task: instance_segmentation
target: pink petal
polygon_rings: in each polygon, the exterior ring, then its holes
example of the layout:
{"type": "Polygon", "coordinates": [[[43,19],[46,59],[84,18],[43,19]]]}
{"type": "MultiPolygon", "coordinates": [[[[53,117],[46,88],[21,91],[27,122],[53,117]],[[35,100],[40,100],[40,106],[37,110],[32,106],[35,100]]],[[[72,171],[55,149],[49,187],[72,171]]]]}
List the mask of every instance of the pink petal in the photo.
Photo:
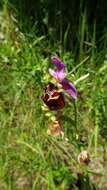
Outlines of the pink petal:
{"type": "Polygon", "coordinates": [[[52,76],[57,80],[60,82],[65,78],[65,74],[62,70],[60,71],[55,71],[50,68],[49,67],[49,72],[51,76],[52,76]]]}
{"type": "Polygon", "coordinates": [[[61,71],[61,69],[64,73],[65,68],[64,64],[58,57],[54,56],[52,56],[51,59],[52,63],[57,67],[58,71],[61,71]]]}
{"type": "Polygon", "coordinates": [[[62,80],[61,83],[62,86],[65,91],[66,89],[66,91],[73,99],[77,99],[77,91],[73,84],[71,83],[66,79],[66,78],[62,80]]]}
{"type": "Polygon", "coordinates": [[[49,71],[48,69],[50,75],[54,77],[56,79],[57,79],[57,75],[55,71],[50,68],[49,67],[49,71]]]}

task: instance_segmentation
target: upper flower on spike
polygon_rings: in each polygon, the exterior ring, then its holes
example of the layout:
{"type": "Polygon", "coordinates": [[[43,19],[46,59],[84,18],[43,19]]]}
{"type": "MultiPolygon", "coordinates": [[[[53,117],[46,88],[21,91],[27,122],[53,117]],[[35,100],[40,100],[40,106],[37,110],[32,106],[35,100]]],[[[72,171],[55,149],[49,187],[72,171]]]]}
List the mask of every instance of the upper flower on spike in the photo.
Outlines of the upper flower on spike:
{"type": "Polygon", "coordinates": [[[77,99],[77,91],[73,84],[71,83],[70,82],[66,77],[65,71],[65,67],[63,62],[57,57],[56,56],[52,56],[51,60],[54,65],[56,66],[57,70],[55,71],[50,68],[49,67],[49,72],[51,76],[52,76],[61,84],[63,89],[67,91],[66,92],[74,99],[77,99]]]}
{"type": "Polygon", "coordinates": [[[42,97],[42,99],[46,105],[47,105],[49,109],[55,111],[61,109],[65,106],[65,102],[64,97],[62,92],[58,92],[58,91],[54,85],[55,84],[49,83],[45,89],[44,93],[42,97]]]}

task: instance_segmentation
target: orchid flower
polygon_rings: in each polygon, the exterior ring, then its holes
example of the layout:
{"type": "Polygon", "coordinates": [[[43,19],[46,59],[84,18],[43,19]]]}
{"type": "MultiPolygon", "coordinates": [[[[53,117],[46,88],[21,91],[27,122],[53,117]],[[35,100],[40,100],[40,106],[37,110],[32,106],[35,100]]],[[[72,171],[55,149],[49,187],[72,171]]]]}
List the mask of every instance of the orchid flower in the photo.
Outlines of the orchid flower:
{"type": "Polygon", "coordinates": [[[43,101],[48,107],[51,111],[57,111],[61,109],[65,106],[65,101],[64,96],[62,92],[58,92],[57,88],[53,85],[55,84],[49,83],[46,87],[43,94],[42,99],[43,101]]]}
{"type": "Polygon", "coordinates": [[[51,76],[52,76],[61,84],[63,89],[75,100],[77,99],[77,91],[73,84],[66,78],[65,67],[64,63],[57,57],[56,56],[52,56],[51,59],[52,63],[56,66],[56,71],[55,71],[50,68],[49,67],[49,72],[51,76]]]}

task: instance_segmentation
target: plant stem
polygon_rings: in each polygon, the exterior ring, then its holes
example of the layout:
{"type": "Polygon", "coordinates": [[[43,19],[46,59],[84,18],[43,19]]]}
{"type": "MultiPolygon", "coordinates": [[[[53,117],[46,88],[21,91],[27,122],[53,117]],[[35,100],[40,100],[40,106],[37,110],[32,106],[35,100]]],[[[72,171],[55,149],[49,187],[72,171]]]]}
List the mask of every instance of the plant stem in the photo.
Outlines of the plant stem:
{"type": "Polygon", "coordinates": [[[75,123],[75,128],[77,133],[77,108],[76,101],[72,102],[74,103],[74,115],[75,119],[74,117],[75,123]]]}
{"type": "Polygon", "coordinates": [[[76,101],[73,102],[74,106],[74,115],[75,127],[75,139],[78,140],[78,133],[77,120],[77,106],[76,101]]]}

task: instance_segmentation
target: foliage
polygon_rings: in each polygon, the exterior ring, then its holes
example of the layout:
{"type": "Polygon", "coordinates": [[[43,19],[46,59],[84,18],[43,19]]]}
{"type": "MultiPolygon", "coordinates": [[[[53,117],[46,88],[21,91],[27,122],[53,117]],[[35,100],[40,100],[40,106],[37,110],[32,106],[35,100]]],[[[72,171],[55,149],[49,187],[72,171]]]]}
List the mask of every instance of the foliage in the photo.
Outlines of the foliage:
{"type": "MultiPolygon", "coordinates": [[[[17,8],[12,5],[8,7],[8,1],[4,1],[0,15],[0,90],[0,176],[0,189],[9,190],[17,189],[50,190],[88,189],[90,190],[97,189],[97,185],[103,190],[107,188],[106,180],[107,162],[106,158],[107,132],[106,126],[107,120],[106,111],[107,113],[107,74],[106,70],[107,66],[107,36],[106,34],[100,38],[100,45],[97,47],[98,42],[96,38],[97,34],[96,29],[96,22],[94,22],[93,27],[89,30],[89,25],[86,12],[82,13],[79,26],[79,31],[76,33],[76,29],[75,21],[72,21],[72,29],[78,39],[76,43],[77,48],[67,50],[66,46],[69,41],[68,34],[71,30],[71,26],[65,19],[64,24],[67,23],[66,27],[60,29],[60,36],[58,39],[55,35],[57,35],[60,28],[55,28],[56,25],[62,27],[62,18],[60,17],[65,5],[63,1],[61,5],[61,13],[58,15],[59,8],[54,15],[53,22],[49,22],[49,27],[47,27],[46,18],[46,10],[51,7],[49,14],[52,18],[52,11],[56,11],[51,9],[57,5],[57,1],[36,1],[38,9],[43,11],[37,14],[44,14],[45,20],[43,22],[43,16],[39,15],[40,25],[44,22],[49,31],[53,25],[53,29],[47,38],[42,28],[42,36],[38,25],[35,27],[26,15],[22,8],[26,3],[22,4],[21,1],[15,1],[15,6],[18,2],[19,8],[23,10],[17,13],[17,8]],[[74,82],[78,91],[78,101],[74,106],[72,100],[67,97],[67,103],[62,115],[62,121],[65,135],[69,140],[51,137],[46,134],[47,127],[49,120],[45,115],[42,109],[42,105],[41,96],[43,91],[43,87],[50,81],[48,74],[48,69],[50,65],[50,57],[53,53],[57,53],[65,63],[68,69],[67,71],[69,79],[74,82]],[[89,166],[81,166],[78,162],[78,155],[84,149],[88,150],[92,159],[89,166]],[[28,33],[27,26],[30,28],[30,33],[28,33]],[[57,31],[54,36],[54,30],[54,27],[57,31]],[[41,7],[45,4],[45,10],[41,7]],[[58,22],[53,24],[57,18],[58,22]],[[40,35],[38,38],[38,31],[40,31],[40,35]],[[63,39],[61,36],[61,31],[63,34],[63,39]],[[75,111],[77,114],[75,118],[75,111]]],[[[29,2],[27,0],[26,6],[29,7],[29,2]]],[[[30,7],[27,12],[30,14],[30,7]]]]}

